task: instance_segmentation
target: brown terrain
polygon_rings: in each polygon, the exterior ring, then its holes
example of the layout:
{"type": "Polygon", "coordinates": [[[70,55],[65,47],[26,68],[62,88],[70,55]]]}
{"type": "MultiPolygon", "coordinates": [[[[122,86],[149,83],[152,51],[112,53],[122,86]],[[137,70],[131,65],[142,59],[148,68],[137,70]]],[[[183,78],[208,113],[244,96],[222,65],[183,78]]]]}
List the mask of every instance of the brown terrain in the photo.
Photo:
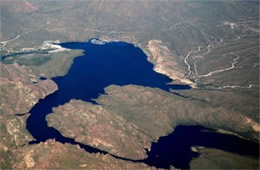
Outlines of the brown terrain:
{"type": "Polygon", "coordinates": [[[54,92],[58,89],[57,85],[51,80],[47,79],[42,81],[38,78],[31,72],[25,68],[16,64],[11,65],[7,65],[0,63],[0,74],[1,72],[0,81],[0,85],[1,91],[0,95],[1,101],[0,112],[7,114],[21,114],[26,113],[37,103],[39,99],[43,99],[48,95],[54,92]]]}
{"type": "Polygon", "coordinates": [[[53,140],[49,140],[41,144],[36,145],[32,145],[23,147],[16,150],[15,163],[12,168],[17,169],[31,168],[42,169],[62,169],[66,168],[73,169],[130,169],[155,169],[153,168],[141,163],[133,163],[116,159],[109,155],[97,154],[91,154],[85,151],[77,146],[68,144],[63,144],[56,142],[53,140]]]}
{"type": "Polygon", "coordinates": [[[26,120],[28,116],[17,117],[17,116],[6,114],[0,114],[0,140],[0,153],[1,157],[0,158],[0,162],[1,168],[6,169],[10,168],[14,165],[15,161],[16,154],[16,150],[26,145],[28,145],[28,142],[32,140],[33,139],[26,129],[26,120]]]}
{"type": "Polygon", "coordinates": [[[137,160],[146,158],[146,152],[143,148],[150,148],[152,140],[150,137],[140,132],[140,131],[136,125],[130,122],[126,121],[123,117],[112,112],[106,110],[100,105],[94,105],[83,101],[75,100],[71,100],[70,102],[62,106],[53,109],[55,114],[47,117],[48,125],[56,128],[64,135],[70,138],[74,138],[78,142],[93,146],[107,151],[112,154],[127,158],[133,159],[137,159],[137,160]],[[70,122],[74,122],[73,124],[70,122]]]}

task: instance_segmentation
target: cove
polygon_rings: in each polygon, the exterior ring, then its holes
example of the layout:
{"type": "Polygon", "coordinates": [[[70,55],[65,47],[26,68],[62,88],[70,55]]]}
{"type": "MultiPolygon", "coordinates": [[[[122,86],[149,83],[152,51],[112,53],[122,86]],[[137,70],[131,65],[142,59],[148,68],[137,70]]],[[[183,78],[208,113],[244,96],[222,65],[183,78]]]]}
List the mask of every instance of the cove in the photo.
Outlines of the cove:
{"type": "MultiPolygon", "coordinates": [[[[144,160],[132,160],[120,157],[90,146],[82,144],[70,138],[65,137],[57,130],[47,125],[46,116],[52,112],[52,108],[66,103],[73,99],[79,99],[96,104],[95,100],[100,94],[104,94],[104,88],[113,84],[121,86],[132,84],[155,88],[159,88],[168,92],[172,89],[179,89],[181,90],[190,89],[190,86],[184,85],[168,85],[172,80],[161,74],[155,72],[151,63],[147,61],[147,57],[141,49],[131,44],[123,42],[115,42],[94,44],[90,41],[86,42],[74,42],[58,44],[62,47],[72,49],[80,49],[84,50],[84,55],[75,58],[73,63],[67,74],[61,77],[56,77],[52,79],[58,86],[58,91],[41,100],[29,111],[30,115],[27,120],[26,128],[36,140],[29,142],[32,144],[43,142],[49,139],[54,139],[59,142],[64,143],[77,144],[88,152],[93,153],[97,153],[109,154],[116,158],[128,161],[137,162],[142,162],[160,168],[167,168],[171,165],[181,168],[188,168],[190,159],[196,155],[189,150],[190,146],[198,144],[202,146],[208,144],[201,143],[204,139],[199,130],[192,126],[181,128],[177,127],[175,131],[167,137],[161,137],[158,143],[153,143],[151,150],[148,154],[148,158],[144,160]],[[180,140],[189,142],[185,145],[181,145],[180,140]],[[181,150],[186,153],[179,158],[181,150]],[[189,136],[191,130],[196,136],[189,136]],[[164,150],[172,150],[173,147],[174,151],[168,153],[164,150]],[[168,145],[164,144],[165,138],[168,145]]],[[[209,146],[228,150],[229,146],[223,148],[223,143],[209,146]]],[[[232,142],[237,141],[232,138],[224,139],[232,142]]],[[[238,152],[236,147],[232,152],[238,152]]],[[[222,140],[222,137],[215,137],[222,140]]],[[[41,80],[46,79],[42,76],[41,80]]]]}
{"type": "MultiPolygon", "coordinates": [[[[180,125],[175,128],[174,132],[166,136],[159,138],[158,142],[152,143],[151,151],[147,152],[148,158],[144,161],[148,164],[160,168],[169,169],[172,164],[175,168],[186,169],[190,169],[189,164],[192,159],[198,157],[199,153],[191,151],[191,146],[199,146],[218,149],[237,154],[241,155],[245,155],[254,157],[259,158],[259,144],[233,135],[227,134],[216,133],[214,129],[202,127],[197,125],[195,126],[182,126],[180,125]]],[[[257,169],[259,165],[255,168],[257,169]]]]}

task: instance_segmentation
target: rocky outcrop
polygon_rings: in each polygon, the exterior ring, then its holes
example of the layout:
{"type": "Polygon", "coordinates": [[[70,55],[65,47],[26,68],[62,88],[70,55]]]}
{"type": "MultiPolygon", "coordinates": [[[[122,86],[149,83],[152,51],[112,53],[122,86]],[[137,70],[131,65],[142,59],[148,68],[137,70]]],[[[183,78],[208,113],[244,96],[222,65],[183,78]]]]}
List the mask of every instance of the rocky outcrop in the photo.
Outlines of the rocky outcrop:
{"type": "Polygon", "coordinates": [[[33,138],[25,128],[26,127],[26,123],[27,115],[25,116],[16,116],[9,114],[0,114],[0,156],[1,154],[0,161],[0,165],[1,169],[10,169],[12,165],[15,161],[14,159],[15,155],[15,150],[20,147],[27,145],[29,141],[31,141],[33,138]]]}
{"type": "Polygon", "coordinates": [[[135,124],[128,122],[120,116],[114,113],[104,109],[102,106],[89,103],[77,100],[71,100],[70,102],[62,106],[53,109],[54,113],[55,114],[47,115],[48,125],[54,127],[60,131],[65,137],[73,138],[77,141],[91,146],[96,147],[118,156],[134,159],[143,159],[147,156],[145,148],[150,148],[151,140],[148,136],[143,134],[142,132],[138,130],[135,124]]]}
{"type": "Polygon", "coordinates": [[[12,165],[12,168],[19,169],[29,168],[42,169],[155,169],[142,163],[136,163],[129,161],[120,160],[113,157],[109,155],[99,154],[91,154],[85,151],[77,146],[68,144],[62,144],[53,140],[49,140],[41,144],[35,145],[30,145],[16,150],[15,164],[12,165]]]}
{"type": "MultiPolygon", "coordinates": [[[[26,129],[26,120],[29,115],[20,116],[16,116],[13,114],[20,114],[27,113],[38,101],[38,100],[43,98],[57,90],[57,85],[51,80],[44,80],[42,81],[25,68],[16,64],[11,65],[7,65],[0,63],[0,140],[0,153],[1,157],[0,160],[0,167],[4,169],[10,169],[15,162],[16,154],[15,155],[16,149],[27,145],[33,138],[26,129]]],[[[28,162],[28,168],[34,166],[34,164],[28,156],[24,159],[28,162]]]]}
{"type": "Polygon", "coordinates": [[[21,114],[26,113],[37,103],[39,99],[43,99],[48,95],[54,92],[58,89],[57,85],[51,79],[41,80],[24,67],[20,66],[15,63],[11,65],[7,65],[0,63],[0,88],[1,92],[0,95],[1,102],[0,107],[0,112],[7,114],[21,114]]]}

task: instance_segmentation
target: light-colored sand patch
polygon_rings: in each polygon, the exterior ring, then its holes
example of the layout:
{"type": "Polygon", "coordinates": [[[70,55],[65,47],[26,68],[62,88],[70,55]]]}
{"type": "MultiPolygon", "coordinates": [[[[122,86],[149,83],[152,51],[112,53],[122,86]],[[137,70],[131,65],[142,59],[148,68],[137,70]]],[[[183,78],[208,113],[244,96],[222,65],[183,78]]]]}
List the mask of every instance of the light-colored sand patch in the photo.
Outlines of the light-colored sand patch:
{"type": "Polygon", "coordinates": [[[176,61],[176,56],[169,50],[167,46],[163,45],[162,41],[160,40],[150,40],[147,47],[151,55],[148,54],[148,60],[154,64],[154,70],[159,73],[163,74],[167,76],[176,82],[182,84],[187,84],[192,86],[195,87],[195,83],[185,77],[185,70],[184,70],[180,67],[176,61]]]}

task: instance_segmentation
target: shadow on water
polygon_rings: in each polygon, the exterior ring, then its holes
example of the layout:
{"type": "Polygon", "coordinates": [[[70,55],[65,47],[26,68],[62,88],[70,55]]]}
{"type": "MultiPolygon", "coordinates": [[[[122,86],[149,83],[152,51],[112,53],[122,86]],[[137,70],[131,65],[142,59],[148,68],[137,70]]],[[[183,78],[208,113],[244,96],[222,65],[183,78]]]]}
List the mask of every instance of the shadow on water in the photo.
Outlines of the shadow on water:
{"type": "MultiPolygon", "coordinates": [[[[54,139],[59,142],[64,143],[76,144],[90,153],[98,153],[109,154],[108,152],[77,142],[73,139],[65,137],[57,130],[47,125],[46,116],[52,112],[52,108],[61,105],[63,105],[73,99],[79,99],[96,104],[97,104],[93,99],[97,99],[100,94],[104,94],[104,88],[112,84],[119,85],[119,86],[132,84],[155,88],[159,88],[168,92],[172,89],[190,89],[190,86],[182,85],[168,85],[166,84],[172,81],[167,77],[161,74],[154,72],[152,64],[147,61],[147,57],[140,48],[138,48],[130,44],[122,42],[114,42],[101,45],[96,45],[89,42],[85,43],[64,43],[60,45],[66,48],[75,49],[83,49],[86,54],[75,59],[67,75],[60,77],[52,78],[58,86],[59,90],[43,99],[38,102],[30,111],[31,114],[27,120],[27,129],[36,140],[30,142],[30,144],[34,144],[45,141],[49,139],[54,139]]],[[[114,157],[123,160],[135,162],[142,162],[161,168],[167,168],[171,165],[182,168],[188,168],[188,164],[190,160],[195,155],[189,151],[188,146],[192,144],[201,144],[197,140],[198,137],[190,138],[187,135],[184,139],[177,128],[174,134],[170,135],[168,144],[166,141],[168,151],[160,145],[161,142],[157,144],[153,144],[152,150],[148,153],[149,157],[144,160],[132,160],[111,154],[114,157]],[[175,148],[174,152],[167,152],[172,150],[168,148],[175,148]],[[179,157],[181,151],[186,154],[179,157]]],[[[184,129],[185,134],[196,134],[198,132],[192,128],[184,129]]],[[[175,91],[174,94],[179,95],[175,91]]],[[[205,141],[210,140],[205,138],[205,141]]],[[[164,137],[160,139],[163,141],[164,137]]]]}

